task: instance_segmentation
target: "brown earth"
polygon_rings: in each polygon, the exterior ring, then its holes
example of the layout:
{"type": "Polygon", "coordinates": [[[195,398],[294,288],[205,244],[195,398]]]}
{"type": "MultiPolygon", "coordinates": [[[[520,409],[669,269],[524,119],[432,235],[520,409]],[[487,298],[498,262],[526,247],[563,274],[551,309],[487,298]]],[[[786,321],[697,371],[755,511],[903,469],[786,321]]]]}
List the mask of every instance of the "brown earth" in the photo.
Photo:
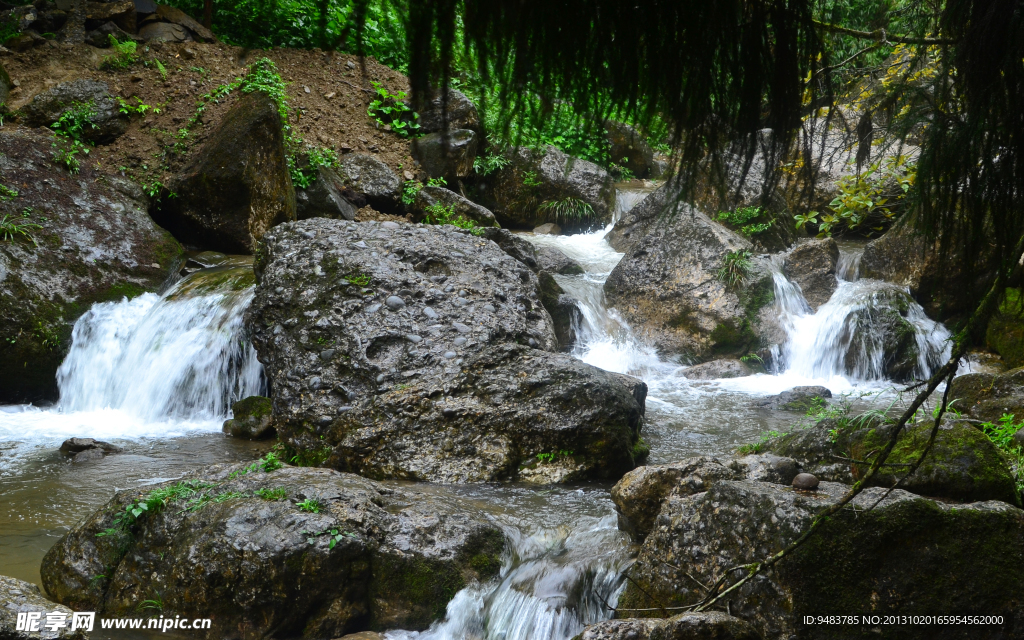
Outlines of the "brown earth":
{"type": "Polygon", "coordinates": [[[408,91],[408,78],[368,57],[363,68],[357,56],[312,50],[275,49],[270,51],[250,50],[218,43],[155,43],[138,45],[140,61],[125,70],[100,70],[104,58],[112,54],[112,49],[98,49],[88,45],[63,45],[49,40],[45,45],[0,57],[0,62],[17,84],[10,96],[8,107],[15,112],[29,102],[33,96],[61,82],[85,77],[108,83],[112,94],[159,108],[161,113],[133,117],[127,133],[108,145],[95,148],[87,159],[89,165],[104,171],[122,173],[143,184],[162,183],[183,166],[190,153],[202,143],[239,94],[236,90],[219,104],[211,102],[185,143],[177,147],[175,134],[189,123],[202,97],[245,73],[247,65],[265,56],[273,60],[287,85],[290,124],[307,145],[332,148],[340,154],[351,151],[374,153],[401,176],[413,167],[409,141],[378,127],[365,111],[375,95],[370,81],[381,82],[390,92],[408,91]],[[166,68],[166,80],[162,79],[155,60],[166,68]]]}

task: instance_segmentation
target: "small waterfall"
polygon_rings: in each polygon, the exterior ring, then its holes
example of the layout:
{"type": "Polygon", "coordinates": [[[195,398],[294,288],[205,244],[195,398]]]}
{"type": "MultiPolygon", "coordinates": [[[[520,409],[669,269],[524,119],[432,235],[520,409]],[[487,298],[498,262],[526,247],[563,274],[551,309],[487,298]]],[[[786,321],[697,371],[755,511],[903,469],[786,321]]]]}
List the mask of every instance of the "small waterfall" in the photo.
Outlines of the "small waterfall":
{"type": "Polygon", "coordinates": [[[861,251],[848,251],[840,250],[839,258],[836,269],[836,276],[839,280],[851,282],[858,280],[859,276],[861,259],[864,252],[861,251]]]}
{"type": "Polygon", "coordinates": [[[134,299],[97,304],[76,322],[68,355],[57,373],[60,392],[59,411],[66,413],[116,409],[147,422],[172,419],[207,420],[229,417],[231,402],[263,392],[262,367],[252,346],[245,341],[242,316],[254,293],[251,264],[243,259],[241,263],[201,270],[180,281],[164,295],[144,294],[134,299]]]}
{"type": "Polygon", "coordinates": [[[609,619],[611,612],[606,605],[615,606],[623,584],[622,573],[630,562],[625,551],[624,534],[617,529],[617,519],[613,514],[599,518],[583,517],[573,524],[526,533],[515,527],[506,527],[508,542],[504,566],[497,581],[461,590],[448,605],[446,618],[423,632],[391,631],[386,634],[387,640],[565,640],[579,634],[586,625],[609,619]]]}

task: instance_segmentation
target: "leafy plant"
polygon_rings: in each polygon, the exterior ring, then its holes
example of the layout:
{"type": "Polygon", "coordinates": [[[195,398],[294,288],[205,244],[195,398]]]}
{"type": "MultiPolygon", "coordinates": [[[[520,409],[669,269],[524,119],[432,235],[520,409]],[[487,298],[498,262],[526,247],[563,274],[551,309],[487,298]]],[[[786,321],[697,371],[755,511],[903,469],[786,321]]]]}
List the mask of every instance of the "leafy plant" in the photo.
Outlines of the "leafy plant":
{"type": "Polygon", "coordinates": [[[816,211],[812,211],[805,214],[795,214],[794,217],[796,229],[798,230],[802,229],[805,225],[809,224],[813,225],[817,224],[817,217],[818,213],[816,211]]]}
{"type": "Polygon", "coordinates": [[[561,458],[568,458],[574,456],[574,451],[570,450],[561,450],[557,452],[543,453],[536,454],[536,458],[542,463],[549,463],[561,458]]]}
{"type": "Polygon", "coordinates": [[[261,458],[246,467],[234,471],[229,475],[229,479],[233,479],[241,475],[260,471],[267,473],[280,469],[283,465],[275,452],[271,451],[261,458]]]}
{"type": "Polygon", "coordinates": [[[9,241],[13,241],[17,239],[25,239],[33,243],[34,246],[39,246],[30,232],[34,229],[42,229],[41,225],[29,222],[19,222],[15,219],[11,219],[10,214],[5,214],[0,221],[0,240],[9,241]]]}
{"type": "Polygon", "coordinates": [[[12,188],[2,184],[0,184],[0,202],[8,201],[18,197],[19,193],[18,191],[12,188]]]}
{"type": "Polygon", "coordinates": [[[80,141],[87,127],[94,129],[98,128],[92,119],[96,116],[95,104],[91,101],[88,102],[75,102],[62,112],[56,121],[49,126],[59,135],[74,140],[80,141]]]}
{"type": "MultiPolygon", "coordinates": [[[[830,202],[829,207],[832,213],[822,215],[817,222],[819,238],[831,236],[834,230],[855,231],[867,229],[867,236],[884,231],[887,225],[904,210],[908,194],[916,179],[916,165],[903,154],[872,163],[867,169],[859,174],[843,177],[838,181],[839,195],[830,202]]],[[[803,226],[798,218],[797,227],[803,226]]]]}
{"type": "Polygon", "coordinates": [[[560,200],[552,201],[546,201],[539,206],[539,210],[553,212],[556,220],[567,222],[581,222],[589,219],[593,217],[594,213],[593,207],[588,203],[576,198],[571,197],[567,197],[560,200]]]}
{"type": "Polygon", "coordinates": [[[411,205],[415,202],[416,196],[423,187],[423,185],[419,182],[414,180],[404,181],[401,199],[405,205],[411,205]]]}
{"type": "Polygon", "coordinates": [[[143,115],[151,110],[154,114],[158,114],[162,111],[159,108],[144,104],[140,98],[134,97],[137,104],[133,105],[128,101],[118,95],[116,99],[120,113],[131,116],[134,115],[143,115]]]}
{"type": "Polygon", "coordinates": [[[742,207],[738,208],[734,211],[720,211],[716,219],[739,231],[745,237],[750,238],[766,231],[774,225],[774,219],[770,219],[766,222],[757,223],[753,222],[762,216],[766,212],[760,207],[751,206],[753,207],[742,207]]]}
{"type": "Polygon", "coordinates": [[[370,283],[371,279],[369,275],[362,273],[356,273],[345,276],[344,279],[351,284],[361,287],[364,287],[370,283]]]}
{"type": "Polygon", "coordinates": [[[748,250],[736,250],[727,252],[723,259],[723,263],[717,272],[717,276],[720,281],[728,286],[735,286],[745,280],[750,270],[750,259],[752,255],[748,250]]]}
{"type": "Polygon", "coordinates": [[[284,499],[286,496],[286,490],[282,487],[271,489],[265,488],[261,488],[255,491],[256,496],[269,501],[278,501],[284,499]]]}
{"type": "Polygon", "coordinates": [[[80,172],[80,162],[77,157],[80,153],[85,154],[89,154],[89,149],[79,141],[75,140],[63,143],[59,141],[55,140],[52,145],[51,157],[54,162],[64,167],[72,174],[80,172]]]}
{"type": "Polygon", "coordinates": [[[477,222],[455,214],[453,205],[447,207],[440,203],[436,203],[425,208],[425,213],[424,222],[428,224],[445,225],[451,225],[468,230],[475,235],[482,235],[483,230],[477,222]]]}
{"type": "MultiPolygon", "coordinates": [[[[318,174],[317,171],[320,167],[335,167],[338,163],[336,152],[328,148],[313,148],[308,151],[308,162],[305,168],[292,167],[291,173],[293,181],[296,187],[303,188],[309,187],[316,179],[318,174]]],[[[294,156],[290,156],[289,159],[290,166],[294,165],[296,160],[294,156]]]]}
{"type": "Polygon", "coordinates": [[[981,429],[997,447],[1009,456],[1018,492],[1024,491],[1024,449],[1013,437],[1024,425],[1024,421],[1016,422],[1014,414],[1004,414],[995,423],[987,422],[981,424],[981,429]]]}
{"type": "Polygon", "coordinates": [[[761,434],[760,438],[757,441],[740,446],[737,450],[740,455],[748,455],[761,453],[765,446],[769,441],[782,435],[779,431],[771,430],[761,434]]]}
{"type": "Polygon", "coordinates": [[[621,166],[614,163],[609,163],[609,171],[621,181],[631,181],[636,179],[634,172],[626,166],[621,166]]]}
{"type": "Polygon", "coordinates": [[[755,353],[749,353],[740,357],[740,360],[745,363],[756,363],[763,366],[765,361],[760,356],[755,353]]]}
{"type": "Polygon", "coordinates": [[[406,95],[402,90],[393,95],[380,83],[373,80],[372,84],[377,92],[377,98],[371,101],[366,114],[374,119],[379,125],[403,137],[409,137],[417,132],[420,127],[416,121],[419,116],[404,102],[406,95]]]}
{"type": "Polygon", "coordinates": [[[308,544],[315,544],[318,537],[325,536],[329,536],[329,549],[332,549],[346,537],[354,538],[358,537],[353,533],[332,528],[317,532],[302,531],[302,533],[308,535],[307,540],[308,544]]]}
{"type": "Polygon", "coordinates": [[[312,513],[319,513],[326,508],[326,505],[317,499],[312,498],[308,498],[300,502],[296,503],[296,507],[301,510],[312,513]]]}
{"type": "Polygon", "coordinates": [[[473,165],[474,171],[481,176],[486,176],[509,165],[511,161],[503,153],[494,153],[486,156],[478,155],[475,159],[473,165]]]}
{"type": "Polygon", "coordinates": [[[167,81],[167,70],[165,66],[161,62],[159,59],[153,59],[154,63],[160,75],[162,81],[167,81]]]}
{"type": "Polygon", "coordinates": [[[101,63],[100,68],[106,70],[120,70],[127,69],[138,61],[137,50],[137,43],[131,40],[122,43],[118,41],[116,37],[112,34],[108,36],[113,51],[113,55],[105,57],[101,63]]]}
{"type": "Polygon", "coordinates": [[[537,172],[528,170],[522,172],[523,184],[527,187],[532,187],[539,186],[544,183],[537,178],[537,172]]]}
{"type": "Polygon", "coordinates": [[[161,596],[156,596],[155,598],[141,601],[135,610],[138,612],[142,612],[147,610],[162,611],[164,606],[161,596]]]}

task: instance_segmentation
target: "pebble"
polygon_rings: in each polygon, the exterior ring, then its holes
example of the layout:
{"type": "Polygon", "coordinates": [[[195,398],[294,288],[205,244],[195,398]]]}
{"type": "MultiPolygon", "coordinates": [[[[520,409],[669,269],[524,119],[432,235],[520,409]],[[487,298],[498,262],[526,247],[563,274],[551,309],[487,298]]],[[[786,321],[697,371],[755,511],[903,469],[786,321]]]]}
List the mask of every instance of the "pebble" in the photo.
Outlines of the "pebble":
{"type": "Polygon", "coordinates": [[[537,348],[539,344],[533,337],[528,340],[528,344],[530,347],[537,348]]]}
{"type": "Polygon", "coordinates": [[[457,416],[457,411],[453,408],[447,407],[442,410],[442,415],[447,418],[451,418],[457,416]]]}
{"type": "Polygon", "coordinates": [[[390,296],[385,300],[385,304],[391,309],[394,310],[398,310],[403,308],[407,305],[400,297],[394,296],[390,296]]]}
{"type": "Polygon", "coordinates": [[[423,339],[419,336],[420,335],[410,334],[406,336],[406,339],[414,343],[418,343],[423,339]]]}
{"type": "Polygon", "coordinates": [[[793,480],[792,485],[795,489],[802,490],[816,490],[819,484],[819,481],[817,477],[808,473],[800,473],[793,480]]]}
{"type": "Polygon", "coordinates": [[[335,349],[328,349],[321,351],[320,356],[321,360],[328,361],[333,357],[335,353],[335,349]]]}
{"type": "Polygon", "coordinates": [[[459,333],[467,333],[471,331],[470,327],[464,324],[455,321],[452,325],[459,333]]]}
{"type": "Polygon", "coordinates": [[[493,305],[489,304],[488,304],[483,307],[483,309],[491,313],[496,313],[496,309],[493,305]]]}
{"type": "Polygon", "coordinates": [[[371,314],[376,312],[380,309],[381,305],[379,304],[373,304],[366,309],[366,313],[367,313],[371,314]]]}
{"type": "Polygon", "coordinates": [[[452,359],[456,357],[457,353],[453,351],[448,351],[443,354],[444,359],[452,359]]]}
{"type": "Polygon", "coordinates": [[[382,228],[393,229],[398,229],[400,225],[398,223],[391,221],[386,221],[381,224],[382,228]]]}
{"type": "Polygon", "coordinates": [[[460,336],[454,340],[454,344],[457,346],[462,346],[466,344],[467,340],[467,338],[463,337],[460,336]]]}
{"type": "Polygon", "coordinates": [[[317,376],[313,376],[309,381],[309,387],[315,390],[320,389],[322,382],[321,378],[317,376]]]}
{"type": "Polygon", "coordinates": [[[360,240],[361,241],[355,242],[353,246],[361,249],[365,249],[369,247],[367,246],[365,242],[360,240]]]}
{"type": "Polygon", "coordinates": [[[423,310],[423,314],[428,318],[432,320],[438,318],[438,313],[430,307],[425,307],[423,310]]]}

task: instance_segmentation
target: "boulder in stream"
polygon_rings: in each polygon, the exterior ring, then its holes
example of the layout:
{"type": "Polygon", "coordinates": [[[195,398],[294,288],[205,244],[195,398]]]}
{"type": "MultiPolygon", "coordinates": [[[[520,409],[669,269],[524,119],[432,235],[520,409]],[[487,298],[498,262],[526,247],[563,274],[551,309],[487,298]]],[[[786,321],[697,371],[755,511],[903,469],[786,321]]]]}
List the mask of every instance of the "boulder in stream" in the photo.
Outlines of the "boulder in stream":
{"type": "Polygon", "coordinates": [[[800,243],[786,255],[783,270],[787,278],[799,287],[812,312],[828,301],[837,287],[836,268],[839,257],[839,248],[834,239],[830,238],[810,240],[800,243]]]}
{"type": "Polygon", "coordinates": [[[84,640],[90,636],[82,629],[72,630],[72,610],[45,598],[35,584],[9,577],[0,575],[0,637],[4,640],[84,640]],[[53,629],[49,629],[44,626],[50,613],[63,614],[65,626],[53,629]],[[19,614],[34,614],[33,625],[35,629],[18,630],[19,614]]]}
{"type": "Polygon", "coordinates": [[[1024,367],[1011,370],[1001,374],[975,373],[958,376],[954,379],[950,389],[950,399],[955,402],[956,409],[973,419],[994,423],[1004,415],[1013,415],[1017,421],[1024,420],[1024,367]]]}
{"type": "Polygon", "coordinates": [[[96,440],[92,438],[76,438],[66,439],[61,445],[59,449],[60,453],[75,463],[80,463],[102,458],[111,453],[120,453],[122,448],[107,442],[96,440]]]}
{"type": "Polygon", "coordinates": [[[218,127],[184,170],[169,181],[166,193],[154,214],[157,220],[184,242],[203,248],[231,253],[251,254],[256,250],[258,242],[271,227],[296,217],[296,199],[286,159],[281,121],[276,104],[262,91],[241,96],[225,115],[218,127]]]}
{"type": "Polygon", "coordinates": [[[553,247],[538,247],[536,250],[536,256],[540,269],[547,271],[553,274],[568,275],[580,275],[585,272],[583,268],[578,262],[567,256],[559,250],[553,247]]]}
{"type": "Polygon", "coordinates": [[[474,514],[476,509],[455,499],[385,487],[360,477],[328,470],[284,466],[269,456],[250,464],[218,465],[163,484],[118,492],[108,503],[77,524],[48,551],[40,568],[44,587],[58,601],[77,610],[95,610],[98,616],[130,617],[145,600],[161,599],[163,617],[213,618],[213,626],[204,637],[271,637],[331,638],[360,630],[423,629],[444,614],[448,602],[464,585],[494,577],[500,568],[504,537],[499,527],[474,514]]]}
{"type": "Polygon", "coordinates": [[[826,400],[832,398],[832,393],[828,388],[821,386],[799,386],[772,396],[751,402],[754,408],[774,410],[785,410],[805,412],[816,406],[823,406],[826,400]]]}
{"type": "Polygon", "coordinates": [[[246,321],[273,391],[275,425],[281,439],[305,461],[374,477],[445,482],[472,482],[516,479],[539,482],[618,476],[634,467],[641,454],[639,435],[643,407],[619,377],[557,352],[552,319],[542,303],[537,275],[489,240],[449,226],[358,223],[317,219],[281,226],[268,235],[255,267],[260,282],[246,321]]]}
{"type": "MultiPolygon", "coordinates": [[[[884,488],[867,488],[850,506],[825,521],[815,535],[771,571],[759,575],[730,596],[731,615],[750,623],[763,638],[820,638],[820,627],[805,625],[802,617],[826,611],[865,611],[873,615],[945,615],[953,611],[976,611],[1003,616],[1004,626],[957,628],[943,638],[1000,638],[1021,636],[1022,605],[1019,597],[1024,581],[1024,511],[1000,501],[952,505],[898,489],[872,510],[867,510],[886,493],[884,488]]],[[[657,608],[690,605],[705,597],[703,585],[714,584],[726,569],[765,559],[796,539],[819,513],[840,499],[849,486],[823,481],[815,492],[799,492],[779,484],[724,480],[701,493],[667,497],[642,547],[617,606],[623,609],[654,609],[645,615],[658,616],[657,608]]],[[[859,625],[830,626],[828,638],[862,638],[866,627],[859,625]]],[[[929,639],[936,637],[934,626],[901,626],[900,638],[929,639]]]]}
{"type": "Polygon", "coordinates": [[[682,374],[685,378],[693,380],[706,380],[736,378],[752,375],[763,371],[763,367],[755,367],[739,359],[733,358],[715,360],[690,367],[684,370],[682,374]]]}
{"type": "Polygon", "coordinates": [[[0,181],[8,190],[0,199],[0,216],[25,231],[0,244],[0,403],[52,401],[57,397],[56,372],[69,346],[73,323],[96,302],[118,300],[158,289],[179,263],[184,250],[170,234],[156,225],[147,213],[148,200],[140,187],[124,177],[105,175],[86,162],[78,174],[70,174],[51,161],[52,137],[31,130],[5,128],[0,134],[0,181]]]}
{"type": "Polygon", "coordinates": [[[272,404],[271,399],[261,396],[251,396],[232,404],[232,418],[223,423],[223,431],[235,437],[244,438],[252,440],[262,439],[273,435],[272,404]]]}

